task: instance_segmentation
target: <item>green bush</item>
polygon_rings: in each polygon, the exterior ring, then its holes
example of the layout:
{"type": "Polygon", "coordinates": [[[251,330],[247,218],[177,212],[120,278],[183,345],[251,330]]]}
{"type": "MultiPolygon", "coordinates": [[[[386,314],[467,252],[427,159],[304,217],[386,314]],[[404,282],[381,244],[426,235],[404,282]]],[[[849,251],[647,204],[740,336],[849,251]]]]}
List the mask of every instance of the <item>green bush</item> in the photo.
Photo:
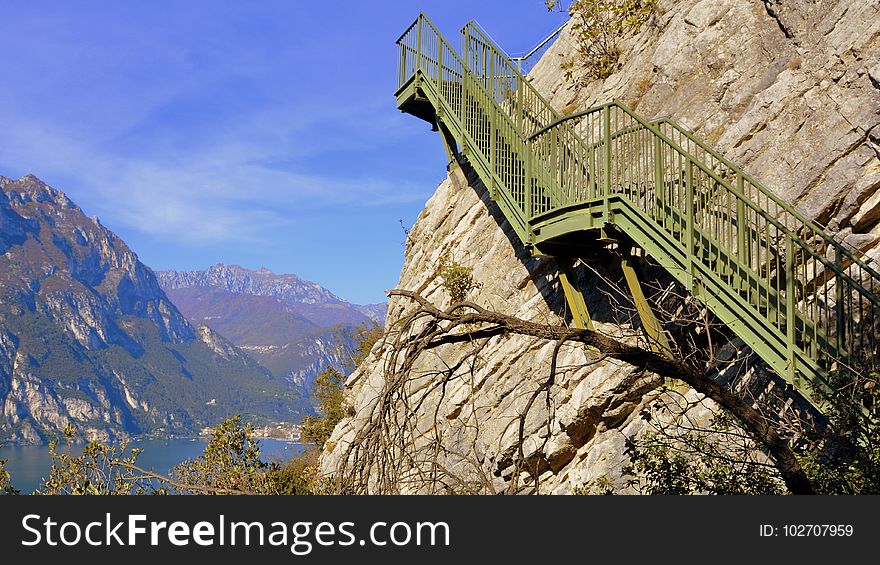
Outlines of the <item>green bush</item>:
{"type": "Polygon", "coordinates": [[[373,321],[367,321],[357,325],[340,328],[338,335],[340,345],[342,361],[341,365],[347,372],[353,372],[369,354],[373,346],[383,336],[383,329],[373,321]]]}
{"type": "MultiPolygon", "coordinates": [[[[71,454],[71,442],[76,434],[71,425],[65,431],[69,446],[65,452],[58,449],[58,440],[49,443],[52,464],[50,474],[34,493],[45,495],[111,495],[178,494],[256,494],[260,495],[291,494],[302,495],[326,492],[329,487],[317,477],[317,455],[313,450],[298,458],[285,462],[267,462],[262,459],[260,443],[251,424],[243,424],[240,415],[226,420],[214,429],[203,454],[175,466],[168,477],[137,466],[137,458],[143,452],[138,449],[127,450],[127,442],[114,446],[95,441],[88,444],[79,457],[71,454]]],[[[0,486],[6,494],[19,494],[8,483],[8,473],[3,468],[4,462],[0,462],[0,486]]]]}
{"type": "Polygon", "coordinates": [[[344,396],[344,388],[345,376],[335,369],[328,367],[317,376],[313,386],[312,393],[319,403],[318,411],[320,416],[309,416],[304,418],[302,426],[302,438],[320,449],[324,447],[337,423],[346,415],[347,409],[344,396]]]}
{"type": "Polygon", "coordinates": [[[202,455],[174,466],[171,475],[174,491],[183,494],[200,494],[249,493],[265,494],[269,491],[268,476],[269,464],[261,460],[261,448],[259,440],[255,438],[252,424],[248,423],[242,424],[240,415],[226,420],[213,430],[211,437],[202,455]]]}
{"type": "Polygon", "coordinates": [[[328,492],[330,484],[317,476],[317,452],[313,448],[300,456],[284,462],[267,462],[262,459],[259,440],[253,436],[253,427],[249,424],[242,424],[240,417],[236,416],[225,421],[212,432],[212,436],[203,454],[198,457],[175,466],[170,479],[172,488],[179,494],[247,494],[270,495],[310,495],[328,492]]]}
{"type": "MultiPolygon", "coordinates": [[[[710,494],[719,495],[742,494],[782,494],[786,491],[781,477],[772,464],[757,457],[754,443],[735,427],[730,416],[722,413],[715,416],[707,429],[683,428],[679,426],[660,427],[637,438],[627,438],[625,451],[630,463],[622,468],[623,483],[641,494],[660,495],[710,494]]],[[[604,474],[596,480],[574,487],[572,494],[615,494],[619,488],[604,474]]],[[[644,412],[644,419],[651,421],[644,412]]]]}
{"type": "MultiPolygon", "coordinates": [[[[5,495],[12,495],[19,494],[19,491],[11,486],[11,476],[9,472],[5,467],[7,460],[0,459],[0,494],[5,495]]],[[[3,448],[2,444],[0,444],[0,448],[3,448]]]]}
{"type": "Polygon", "coordinates": [[[439,266],[440,287],[444,288],[449,295],[453,303],[461,302],[465,300],[470,292],[476,289],[481,285],[474,280],[473,273],[473,268],[465,266],[457,261],[450,259],[444,255],[440,257],[439,266]]]}
{"type": "Polygon", "coordinates": [[[49,477],[42,482],[34,493],[45,495],[117,495],[166,494],[167,490],[142,474],[136,467],[137,459],[143,450],[137,449],[127,450],[127,441],[115,446],[96,441],[87,444],[80,456],[73,456],[71,451],[72,441],[76,434],[76,430],[71,424],[63,430],[68,444],[65,452],[59,451],[57,439],[49,443],[50,454],[52,462],[49,477]]]}
{"type": "Polygon", "coordinates": [[[755,460],[742,451],[733,455],[726,446],[722,446],[712,432],[689,431],[674,440],[657,433],[649,433],[637,443],[630,443],[631,466],[624,471],[631,476],[628,484],[643,494],[714,494],[719,495],[742,494],[783,494],[785,489],[781,478],[772,466],[755,460]]]}
{"type": "Polygon", "coordinates": [[[864,367],[835,370],[829,374],[829,389],[835,391],[831,396],[825,395],[828,407],[828,425],[820,436],[812,439],[809,445],[799,453],[799,460],[817,492],[824,494],[880,494],[880,385],[880,374],[864,367]]]}
{"type": "MultiPolygon", "coordinates": [[[[625,37],[638,33],[657,10],[657,0],[577,0],[570,3],[568,10],[574,21],[572,26],[580,57],[579,61],[585,68],[589,77],[603,79],[608,77],[617,70],[620,57],[619,41],[625,37]]],[[[575,60],[562,64],[569,79],[572,78],[575,60]]],[[[560,6],[559,0],[546,0],[545,4],[551,10],[560,6]]]]}

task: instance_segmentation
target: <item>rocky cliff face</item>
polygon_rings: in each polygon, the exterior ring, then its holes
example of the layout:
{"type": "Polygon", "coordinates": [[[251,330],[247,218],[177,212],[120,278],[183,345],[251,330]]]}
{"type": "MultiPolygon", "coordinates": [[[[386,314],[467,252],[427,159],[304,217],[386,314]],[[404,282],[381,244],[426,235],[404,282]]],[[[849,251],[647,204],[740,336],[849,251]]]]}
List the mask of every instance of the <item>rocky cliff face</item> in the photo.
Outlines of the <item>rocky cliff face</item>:
{"type": "Polygon", "coordinates": [[[565,80],[553,67],[574,57],[574,44],[570,33],[564,34],[535,69],[535,83],[564,114],[617,98],[625,101],[641,114],[653,118],[672,116],[716,147],[722,153],[807,214],[862,250],[876,246],[880,213],[880,6],[876,1],[834,0],[702,0],[659,3],[661,12],[653,24],[623,44],[622,69],[605,80],[585,83],[565,80]]]}
{"type": "Polygon", "coordinates": [[[97,438],[154,432],[182,433],[195,431],[238,411],[255,417],[294,421],[301,417],[304,407],[301,394],[270,375],[244,354],[205,329],[197,333],[162,291],[154,275],[116,235],[86,215],[63,194],[30,175],[15,181],[0,176],[0,441],[40,442],[73,423],[82,437],[97,438]]]}
{"type": "MultiPolygon", "coordinates": [[[[623,44],[621,68],[605,80],[565,79],[558,66],[576,55],[570,28],[566,30],[533,71],[533,84],[564,114],[618,97],[649,118],[671,115],[704,137],[757,178],[856,245],[875,256],[880,214],[880,127],[880,4],[858,0],[776,2],[772,0],[682,0],[662,2],[654,24],[623,44]]],[[[442,489],[505,492],[512,484],[519,418],[532,394],[547,377],[553,343],[511,335],[492,339],[474,357],[469,345],[451,345],[421,357],[414,369],[408,405],[392,405],[391,413],[408,427],[409,452],[422,450],[420,458],[396,461],[410,480],[391,485],[369,482],[367,491],[421,492],[442,489]],[[456,362],[466,358],[475,360],[462,368],[456,362]]],[[[625,491],[621,475],[627,438],[642,434],[651,427],[639,414],[659,406],[699,398],[687,387],[666,391],[636,374],[630,365],[599,360],[578,347],[561,348],[557,381],[530,411],[524,427],[523,455],[540,473],[540,493],[564,493],[604,475],[625,491]]],[[[479,182],[454,172],[433,194],[412,230],[398,287],[418,292],[439,306],[450,300],[437,283],[441,255],[471,266],[480,288],[469,297],[489,309],[535,321],[565,324],[564,300],[557,282],[557,267],[551,260],[528,257],[479,182]]],[[[355,415],[339,423],[322,457],[322,471],[331,475],[340,469],[388,389],[383,372],[388,349],[379,346],[347,383],[355,415]]],[[[581,274],[591,292],[587,302],[599,330],[616,336],[627,331],[626,323],[610,315],[602,281],[586,272],[581,274]]],[[[412,310],[412,304],[397,298],[390,301],[386,328],[412,310]]],[[[693,423],[706,423],[715,408],[706,401],[689,414],[693,423]]]]}
{"type": "Polygon", "coordinates": [[[0,274],[0,287],[9,302],[26,302],[33,296],[41,296],[50,315],[61,321],[82,346],[95,349],[108,344],[126,345],[130,338],[114,322],[121,316],[145,317],[161,328],[163,338],[176,344],[194,338],[193,332],[185,320],[164,296],[153,274],[119,238],[95,220],[89,219],[63,193],[48,186],[31,174],[16,182],[2,177],[4,223],[13,229],[4,229],[2,246],[4,267],[0,274]]]}

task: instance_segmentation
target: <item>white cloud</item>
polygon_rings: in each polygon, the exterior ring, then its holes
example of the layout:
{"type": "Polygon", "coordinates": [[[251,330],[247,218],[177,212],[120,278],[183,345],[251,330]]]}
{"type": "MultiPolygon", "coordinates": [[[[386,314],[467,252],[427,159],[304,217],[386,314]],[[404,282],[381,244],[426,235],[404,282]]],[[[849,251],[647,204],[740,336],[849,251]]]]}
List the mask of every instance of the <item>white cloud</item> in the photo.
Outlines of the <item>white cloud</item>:
{"type": "Polygon", "coordinates": [[[106,142],[75,139],[37,123],[14,118],[8,125],[0,153],[0,164],[26,170],[50,181],[55,177],[75,179],[76,187],[58,186],[90,212],[154,237],[167,237],[189,244],[229,241],[260,241],[260,234],[292,223],[303,212],[344,206],[352,209],[424,201],[424,188],[409,182],[348,170],[340,163],[338,174],[298,173],[296,164],[274,165],[294,154],[307,163],[327,152],[342,150],[352,152],[372,149],[369,137],[384,125],[394,143],[393,125],[355,116],[316,116],[293,123],[284,116],[266,112],[246,118],[215,141],[176,152],[170,146],[149,152],[149,158],[136,155],[108,155],[101,151],[106,142]],[[324,124],[360,133],[343,139],[317,138],[314,132],[324,124]]]}
{"type": "Polygon", "coordinates": [[[299,215],[343,206],[351,210],[424,201],[430,187],[396,178],[392,166],[396,153],[415,129],[422,140],[426,126],[399,114],[391,105],[388,83],[381,77],[355,91],[325,67],[336,62],[323,36],[290,33],[267,42],[244,42],[223,32],[237,29],[236,12],[205,19],[195,7],[160,27],[140,24],[137,10],[119,9],[100,22],[75,10],[59,15],[26,10],[15,19],[16,34],[0,35],[5,55],[0,67],[9,79],[0,91],[0,175],[33,173],[66,192],[89,213],[155,237],[190,243],[254,240],[274,227],[291,225],[299,215]],[[198,41],[183,33],[192,22],[199,23],[198,41]],[[217,116],[209,113],[216,94],[217,116]],[[23,45],[20,36],[37,38],[23,45]]]}

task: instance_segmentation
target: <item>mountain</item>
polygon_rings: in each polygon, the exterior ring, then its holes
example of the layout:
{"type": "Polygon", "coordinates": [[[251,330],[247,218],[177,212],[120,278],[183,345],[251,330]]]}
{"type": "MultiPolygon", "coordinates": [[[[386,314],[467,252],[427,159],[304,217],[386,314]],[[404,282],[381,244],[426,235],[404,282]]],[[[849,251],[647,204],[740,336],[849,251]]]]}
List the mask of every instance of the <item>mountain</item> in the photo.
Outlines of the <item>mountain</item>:
{"type": "Polygon", "coordinates": [[[292,274],[276,274],[265,268],[250,270],[237,265],[219,263],[204,270],[183,272],[171,271],[157,271],[158,281],[171,300],[193,324],[205,324],[226,337],[278,377],[287,379],[309,390],[315,376],[326,366],[341,367],[345,349],[352,344],[344,329],[358,325],[384,322],[385,304],[356,305],[342,299],[316,283],[302,279],[292,274]]]}
{"type": "Polygon", "coordinates": [[[381,326],[384,326],[385,319],[387,311],[387,303],[381,303],[362,305],[354,305],[355,308],[365,316],[381,326]]]}
{"type": "Polygon", "coordinates": [[[192,433],[238,412],[254,422],[299,420],[309,410],[299,389],[276,377],[207,326],[193,327],[162,291],[155,276],[120,239],[96,219],[91,219],[62,192],[50,187],[31,174],[17,180],[0,177],[0,442],[39,442],[55,436],[70,423],[82,437],[102,439],[140,434],[192,433]]]}
{"type": "Polygon", "coordinates": [[[355,325],[371,320],[381,325],[384,320],[385,304],[356,305],[340,298],[328,290],[313,282],[302,279],[293,274],[276,274],[268,269],[250,270],[237,265],[218,263],[203,270],[191,271],[160,271],[156,273],[160,284],[166,292],[190,288],[209,288],[229,293],[274,298],[288,306],[289,310],[321,326],[340,324],[355,325]]]}

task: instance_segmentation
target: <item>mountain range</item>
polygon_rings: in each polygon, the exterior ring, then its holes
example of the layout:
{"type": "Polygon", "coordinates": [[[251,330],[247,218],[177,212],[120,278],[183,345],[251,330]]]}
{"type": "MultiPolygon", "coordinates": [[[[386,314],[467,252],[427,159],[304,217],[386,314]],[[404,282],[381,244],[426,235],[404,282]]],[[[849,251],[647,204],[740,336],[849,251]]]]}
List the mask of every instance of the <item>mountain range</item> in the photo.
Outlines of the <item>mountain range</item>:
{"type": "Polygon", "coordinates": [[[156,273],[159,282],[169,298],[193,324],[203,324],[226,337],[278,377],[286,379],[308,391],[316,375],[326,366],[342,368],[346,352],[351,345],[347,329],[359,325],[381,324],[384,320],[385,304],[356,305],[340,298],[321,286],[292,274],[276,274],[265,268],[250,270],[237,265],[218,263],[204,270],[180,272],[174,271],[160,271],[156,273]]]}
{"type": "MultiPolygon", "coordinates": [[[[91,219],[62,192],[52,188],[30,174],[18,180],[0,177],[0,442],[40,442],[56,436],[71,423],[80,437],[104,439],[141,434],[189,434],[235,413],[255,422],[297,421],[311,410],[299,386],[272,373],[207,324],[192,324],[161,288],[155,275],[120,238],[95,219],[91,219]]],[[[312,317],[320,317],[326,291],[308,283],[286,289],[279,278],[277,299],[293,291],[308,294],[312,317]]],[[[349,310],[365,317],[370,315],[336,298],[332,303],[349,315],[349,310]]],[[[314,323],[304,313],[289,323],[310,329],[314,323]]],[[[250,309],[250,298],[240,298],[238,308],[250,309]]],[[[234,309],[236,305],[220,305],[215,301],[217,312],[234,309]]]]}

